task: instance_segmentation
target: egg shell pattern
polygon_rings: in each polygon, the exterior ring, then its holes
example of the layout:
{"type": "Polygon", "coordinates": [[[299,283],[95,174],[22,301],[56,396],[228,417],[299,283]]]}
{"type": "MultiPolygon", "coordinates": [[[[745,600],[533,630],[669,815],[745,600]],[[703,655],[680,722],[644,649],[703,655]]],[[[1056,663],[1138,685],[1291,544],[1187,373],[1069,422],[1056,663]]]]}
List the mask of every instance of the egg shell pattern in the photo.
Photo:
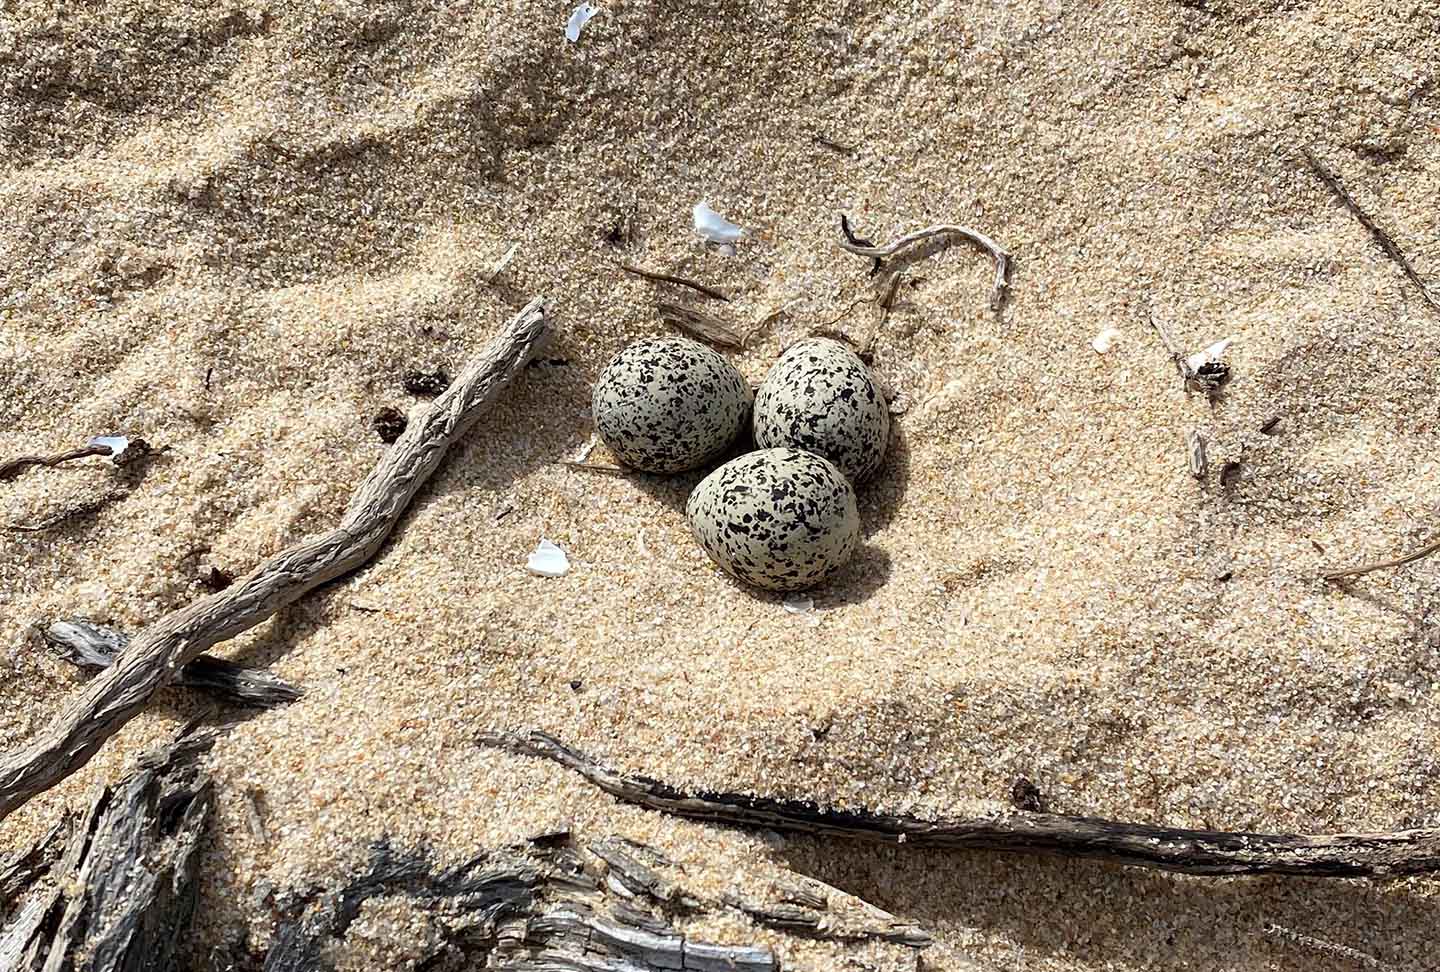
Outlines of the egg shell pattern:
{"type": "Polygon", "coordinates": [[[800,341],[783,353],[766,376],[755,398],[753,428],[758,447],[791,447],[813,452],[834,462],[852,482],[860,482],[875,474],[883,460],[889,443],[890,417],[887,404],[861,359],[843,345],[830,339],[816,338],[800,341]]]}
{"type": "Polygon", "coordinates": [[[749,385],[729,361],[710,348],[685,338],[654,338],[631,343],[608,363],[594,386],[592,404],[595,425],[602,440],[619,459],[635,469],[656,473],[672,473],[693,469],[723,454],[743,429],[753,400],[749,385]]]}
{"type": "Polygon", "coordinates": [[[860,521],[853,486],[833,463],[810,452],[785,448],[754,451],[725,463],[696,485],[687,502],[686,513],[691,530],[711,558],[730,575],[751,586],[776,591],[795,591],[814,586],[851,559],[860,542],[860,521]]]}

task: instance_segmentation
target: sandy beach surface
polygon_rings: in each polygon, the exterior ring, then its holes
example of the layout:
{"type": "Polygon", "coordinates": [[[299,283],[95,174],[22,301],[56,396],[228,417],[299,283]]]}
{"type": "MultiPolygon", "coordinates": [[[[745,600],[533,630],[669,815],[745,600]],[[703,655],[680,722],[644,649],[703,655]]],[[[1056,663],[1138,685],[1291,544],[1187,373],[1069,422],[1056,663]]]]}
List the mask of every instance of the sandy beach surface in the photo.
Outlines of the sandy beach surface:
{"type": "MultiPolygon", "coordinates": [[[[203,594],[210,567],[237,576],[305,535],[329,528],[385,448],[369,422],[382,407],[423,407],[400,383],[409,369],[457,371],[532,296],[551,299],[558,339],[455,450],[374,562],[217,650],[303,687],[304,699],[229,728],[208,761],[219,783],[192,959],[225,942],[264,952],[275,924],[262,890],[342,878],[381,835],[451,860],[561,826],[581,836],[623,835],[661,848],[708,894],[809,874],[930,931],[923,969],[1356,969],[1355,959],[1298,944],[1271,926],[1354,948],[1393,969],[1433,968],[1440,882],[1184,878],[1091,862],[846,844],[688,823],[619,804],[559,767],[477,747],[479,731],[542,729],[621,768],[682,784],[933,816],[1003,815],[1017,777],[1032,779],[1052,811],[1196,827],[1315,833],[1439,826],[1440,557],[1330,585],[1322,571],[1417,549],[1440,530],[1440,317],[1304,161],[1310,145],[1431,281],[1440,278],[1440,11],[1426,2],[1308,2],[606,3],[575,45],[563,37],[569,3],[18,2],[0,11],[0,457],[61,451],[114,431],[164,449],[136,480],[97,457],[0,481],[0,749],[13,750],[45,725],[82,682],[34,637],[35,624],[78,614],[131,631],[203,594]],[[900,412],[886,469],[860,493],[865,548],[803,615],[725,580],[690,537],[681,510],[698,477],[607,476],[557,465],[590,439],[589,386],[607,359],[635,337],[665,333],[656,298],[700,306],[694,294],[620,273],[616,260],[703,280],[736,296],[702,308],[757,338],[732,360],[754,382],[789,342],[824,328],[861,340],[880,319],[867,262],[839,249],[838,214],[877,242],[944,221],[988,232],[1016,255],[1011,298],[990,311],[991,261],[964,245],[915,265],[876,341],[874,369],[900,412]],[[1217,403],[1185,392],[1151,316],[1188,352],[1229,336],[1233,378],[1217,403]],[[749,231],[731,257],[695,237],[690,208],[701,199],[749,231]],[[524,558],[543,536],[567,550],[573,570],[561,579],[528,575],[524,558]],[[1209,476],[1192,477],[1185,442],[1193,430],[1208,440],[1209,476]],[[248,827],[245,793],[255,794],[269,839],[248,827]],[[1106,327],[1120,333],[1105,355],[1090,343],[1106,327]]],[[[0,823],[0,855],[24,845],[192,718],[220,716],[204,697],[170,688],[77,774],[0,823]]],[[[687,927],[721,942],[769,942],[795,970],[918,968],[910,949],[806,942],[733,916],[687,927]]],[[[406,919],[374,908],[344,942],[342,968],[408,967],[406,919]]]]}

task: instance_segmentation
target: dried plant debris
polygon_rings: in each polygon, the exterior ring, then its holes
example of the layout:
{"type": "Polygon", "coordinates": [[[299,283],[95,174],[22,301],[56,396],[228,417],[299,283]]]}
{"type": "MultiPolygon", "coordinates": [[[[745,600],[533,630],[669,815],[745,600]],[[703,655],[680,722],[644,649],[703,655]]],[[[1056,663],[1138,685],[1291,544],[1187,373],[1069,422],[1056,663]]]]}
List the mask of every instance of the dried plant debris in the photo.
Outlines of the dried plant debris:
{"type": "Polygon", "coordinates": [[[733,331],[718,319],[693,308],[667,302],[659,302],[656,309],[663,321],[698,339],[719,347],[737,350],[745,348],[745,338],[733,331]]]}
{"type": "Polygon", "coordinates": [[[850,229],[848,219],[842,214],[841,219],[842,239],[839,246],[848,252],[873,259],[872,274],[883,266],[893,270],[901,270],[916,261],[947,249],[957,238],[965,240],[989,253],[994,261],[996,274],[992,290],[991,309],[998,310],[1003,302],[1008,283],[1010,254],[990,237],[973,229],[958,224],[939,224],[905,235],[885,246],[876,246],[855,236],[850,229]]]}
{"type": "Polygon", "coordinates": [[[1420,292],[1423,299],[1434,309],[1440,310],[1440,298],[1426,285],[1403,252],[1388,233],[1377,224],[1358,204],[1342,183],[1337,175],[1322,163],[1311,148],[1306,147],[1301,150],[1313,172],[1326,184],[1345,206],[1368,231],[1386,255],[1399,266],[1404,274],[1420,292]]]}
{"type": "Polygon", "coordinates": [[[670,283],[689,288],[714,299],[728,302],[731,298],[723,291],[699,282],[675,275],[649,270],[622,262],[615,264],[624,272],[653,281],[670,283]]]}
{"type": "Polygon", "coordinates": [[[629,892],[625,880],[643,881],[637,869],[615,879],[618,857],[605,857],[605,872],[570,847],[565,839],[482,853],[451,867],[438,867],[424,850],[400,850],[384,840],[374,844],[367,868],[334,892],[305,892],[298,915],[281,923],[265,961],[266,972],[309,972],[333,968],[328,959],[369,900],[400,898],[430,918],[436,934],[427,954],[417,962],[420,968],[482,968],[506,972],[660,972],[778,972],[781,962],[766,946],[723,946],[695,940],[674,928],[665,910],[644,908],[641,892],[629,892]]]}
{"type": "MultiPolygon", "coordinates": [[[[175,684],[200,690],[224,702],[237,705],[270,708],[293,702],[302,696],[302,691],[265,669],[248,668],[218,657],[202,654],[182,667],[175,678],[175,684]]],[[[117,629],[82,618],[72,618],[53,622],[41,630],[41,635],[59,658],[86,672],[98,672],[110,667],[129,642],[129,637],[117,629]]]]}
{"type": "Polygon", "coordinates": [[[1387,878],[1440,871],[1440,831],[1410,830],[1384,833],[1304,835],[1184,829],[1069,815],[1018,812],[1005,818],[933,819],[853,808],[838,812],[811,800],[766,797],[747,793],[688,790],[650,777],[622,775],[544,732],[481,733],[476,742],[516,754],[546,759],[570,770],[616,799],[665,813],[712,823],[807,834],[822,838],[906,844],[910,848],[969,849],[1076,857],[1196,875],[1268,874],[1333,878],[1387,878]]]}
{"type": "Polygon", "coordinates": [[[1268,435],[1278,435],[1280,431],[1279,426],[1282,420],[1282,416],[1276,415],[1269,418],[1259,427],[1259,431],[1263,434],[1268,435]]]}
{"type": "MultiPolygon", "coordinates": [[[[1322,576],[1327,580],[1335,580],[1403,566],[1427,557],[1440,550],[1440,539],[1429,544],[1411,553],[1383,561],[1359,566],[1332,570],[1322,576]]],[[[1325,550],[1313,542],[1319,552],[1323,555],[1325,550]]]]}
{"type": "Polygon", "coordinates": [[[1198,480],[1205,479],[1208,469],[1208,463],[1206,441],[1202,434],[1197,430],[1192,430],[1187,437],[1187,449],[1191,474],[1198,480]]]}
{"type": "Polygon", "coordinates": [[[402,378],[402,385],[407,392],[413,395],[432,397],[441,394],[450,385],[450,378],[443,369],[436,369],[428,372],[419,370],[413,370],[406,372],[402,378]]]}
{"type": "Polygon", "coordinates": [[[1021,777],[1016,779],[1011,790],[1011,802],[1018,809],[1029,812],[1038,813],[1046,813],[1046,805],[1042,794],[1038,787],[1028,778],[1021,777]]]}
{"type": "Polygon", "coordinates": [[[214,735],[186,732],[172,745],[141,758],[139,770],[115,787],[103,789],[70,835],[64,855],[44,871],[48,879],[31,883],[9,925],[0,934],[0,968],[20,970],[84,968],[88,972],[129,972],[136,969],[175,969],[189,932],[198,899],[200,844],[214,808],[214,784],[197,760],[212,747],[214,735]]]}
{"type": "Polygon", "coordinates": [[[130,444],[130,440],[120,436],[98,436],[91,439],[82,447],[50,455],[40,456],[22,456],[0,462],[0,481],[11,479],[27,468],[36,467],[53,467],[80,459],[93,456],[108,456],[117,463],[130,444]]]}
{"type": "Polygon", "coordinates": [[[391,406],[387,406],[380,409],[371,420],[371,426],[382,441],[387,444],[394,444],[404,432],[407,426],[407,419],[404,413],[391,406]]]}
{"type": "Polygon", "coordinates": [[[1300,933],[1275,923],[1267,923],[1263,930],[1267,936],[1299,948],[1346,960],[1359,968],[1384,972],[1392,967],[1370,955],[1354,948],[1300,933]]]}

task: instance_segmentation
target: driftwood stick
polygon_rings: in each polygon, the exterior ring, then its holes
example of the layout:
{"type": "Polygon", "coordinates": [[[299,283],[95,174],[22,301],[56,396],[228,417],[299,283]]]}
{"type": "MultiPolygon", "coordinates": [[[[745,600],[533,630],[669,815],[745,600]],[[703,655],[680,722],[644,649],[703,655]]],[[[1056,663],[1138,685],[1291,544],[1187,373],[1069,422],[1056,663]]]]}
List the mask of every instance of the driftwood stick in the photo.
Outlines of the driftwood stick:
{"type": "Polygon", "coordinates": [[[1359,566],[1333,570],[1322,575],[1325,580],[1334,580],[1346,577],[1359,575],[1375,571],[1399,567],[1424,558],[1440,550],[1440,540],[1437,540],[1416,551],[1390,560],[1359,566]]]}
{"type": "Polygon", "coordinates": [[[696,281],[670,274],[649,270],[624,263],[617,263],[618,268],[627,273],[654,281],[674,284],[692,289],[713,299],[727,302],[732,299],[724,292],[718,289],[696,281]]]}
{"type": "Polygon", "coordinates": [[[1303,147],[1302,152],[1312,170],[1327,186],[1366,229],[1389,258],[1398,265],[1420,292],[1425,301],[1440,311],[1440,299],[1429,289],[1390,235],[1365,212],[1346,189],[1336,173],[1324,165],[1310,148],[1303,147]]]}
{"type": "Polygon", "coordinates": [[[900,270],[912,262],[949,246],[953,237],[960,237],[985,250],[991,255],[995,263],[996,274],[992,292],[991,309],[998,310],[1006,292],[1011,255],[990,237],[968,227],[952,224],[940,224],[905,235],[885,246],[862,246],[863,241],[852,241],[847,232],[839,244],[845,251],[860,256],[889,261],[886,265],[890,270],[900,270]],[[919,246],[928,241],[938,241],[937,245],[919,246]]]}
{"type": "Polygon", "coordinates": [[[663,301],[657,303],[657,310],[662,320],[702,340],[720,347],[741,350],[745,347],[745,339],[726,326],[719,319],[692,308],[663,301]]]}
{"type": "Polygon", "coordinates": [[[482,733],[478,742],[517,754],[545,758],[574,771],[617,799],[675,815],[734,825],[806,833],[818,836],[905,844],[912,847],[990,850],[1069,856],[1198,875],[1278,874],[1311,877],[1384,877],[1440,871],[1440,830],[1312,836],[1177,829],[1078,816],[1017,812],[1000,819],[925,819],[864,811],[827,810],[810,801],[782,800],[733,793],[687,792],[660,781],[617,773],[541,731],[523,734],[482,733]]]}
{"type": "Polygon", "coordinates": [[[422,485],[439,465],[449,447],[466,432],[528,362],[548,333],[544,302],[537,298],[520,311],[447,391],[419,413],[354,494],[337,529],[304,540],[274,556],[228,588],[163,617],[137,634],[117,663],[98,677],[25,747],[0,758],[0,818],[84,765],[101,746],[144,708],[153,694],[199,653],[258,624],[308,592],[361,566],[377,553],[422,485]]]}

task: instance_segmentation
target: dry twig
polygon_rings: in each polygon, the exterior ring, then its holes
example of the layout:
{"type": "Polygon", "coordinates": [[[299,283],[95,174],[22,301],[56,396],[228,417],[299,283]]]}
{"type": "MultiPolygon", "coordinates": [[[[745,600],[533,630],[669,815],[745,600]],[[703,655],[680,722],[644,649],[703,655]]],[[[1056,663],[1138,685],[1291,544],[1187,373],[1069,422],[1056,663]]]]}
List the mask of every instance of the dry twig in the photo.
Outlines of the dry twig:
{"type": "Polygon", "coordinates": [[[1299,933],[1291,929],[1272,923],[1267,923],[1264,928],[1265,933],[1271,937],[1313,951],[1349,960],[1363,968],[1375,970],[1384,970],[1390,967],[1372,956],[1353,948],[1299,933]]]}
{"type": "Polygon", "coordinates": [[[1308,146],[1301,149],[1312,170],[1326,184],[1345,206],[1368,231],[1388,257],[1399,266],[1412,283],[1418,288],[1424,300],[1436,310],[1440,310],[1440,300],[1426,285],[1390,235],[1376,223],[1358,204],[1346,189],[1336,174],[1323,164],[1308,146]]]}
{"type": "Polygon", "coordinates": [[[941,224],[908,234],[885,246],[862,245],[869,241],[852,240],[850,233],[846,232],[839,245],[847,252],[879,261],[888,261],[885,265],[892,270],[900,270],[911,263],[948,247],[955,237],[960,237],[987,251],[994,258],[996,272],[991,301],[991,310],[998,310],[1003,300],[1008,285],[1009,253],[997,243],[984,234],[964,226],[951,224],[941,224]],[[930,241],[939,241],[928,246],[919,245],[930,241]]]}
{"type": "Polygon", "coordinates": [[[87,445],[79,448],[48,456],[23,456],[0,463],[0,482],[14,477],[27,468],[34,466],[54,467],[70,461],[92,456],[110,456],[114,453],[108,445],[87,445]]]}
{"type": "Polygon", "coordinates": [[[669,274],[644,269],[625,263],[617,263],[618,268],[630,274],[654,281],[670,283],[689,288],[717,300],[729,302],[731,298],[722,291],[704,284],[685,278],[669,274]]]}
{"type": "Polygon", "coordinates": [[[653,778],[621,775],[543,732],[523,734],[485,733],[477,741],[518,754],[545,758],[574,771],[617,799],[674,815],[733,825],[806,833],[818,836],[905,844],[911,847],[969,849],[1061,855],[1198,875],[1278,874],[1311,877],[1384,877],[1440,871],[1440,830],[1310,836],[1180,829],[1068,815],[1017,812],[1000,819],[928,819],[863,811],[831,811],[809,801],[781,800],[736,793],[687,792],[653,778]]]}
{"type": "Polygon", "coordinates": [[[526,364],[548,333],[545,304],[537,298],[521,310],[446,392],[419,413],[354,494],[337,529],[304,540],[275,555],[232,586],[163,617],[136,635],[117,663],[101,674],[26,746],[0,759],[0,818],[84,765],[106,740],[118,732],[181,667],[208,648],[253,627],[313,589],[357,568],[376,555],[423,484],[439,465],[449,447],[469,429],[526,364]]]}
{"type": "Polygon", "coordinates": [[[1424,558],[1440,550],[1440,540],[1437,540],[1416,551],[1390,560],[1359,566],[1333,570],[1322,575],[1324,580],[1335,580],[1351,576],[1356,576],[1375,571],[1399,567],[1424,558]]]}

